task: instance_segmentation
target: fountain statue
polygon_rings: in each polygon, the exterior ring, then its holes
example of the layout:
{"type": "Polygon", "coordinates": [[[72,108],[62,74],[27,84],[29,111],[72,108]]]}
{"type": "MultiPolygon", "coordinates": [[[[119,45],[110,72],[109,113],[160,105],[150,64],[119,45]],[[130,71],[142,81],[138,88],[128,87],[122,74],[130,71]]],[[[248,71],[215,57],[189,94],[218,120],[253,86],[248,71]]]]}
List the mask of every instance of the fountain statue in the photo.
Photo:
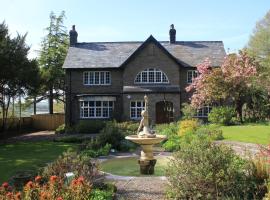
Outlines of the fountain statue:
{"type": "Polygon", "coordinates": [[[137,133],[138,137],[143,138],[153,138],[157,136],[155,135],[154,131],[150,130],[149,124],[148,107],[148,98],[145,94],[144,98],[145,102],[145,110],[142,110],[141,114],[142,118],[140,122],[139,129],[138,127],[137,133]],[[140,131],[143,127],[143,129],[140,133],[140,131]]]}
{"type": "Polygon", "coordinates": [[[137,135],[130,135],[125,137],[125,139],[129,140],[135,143],[140,144],[142,148],[141,153],[140,160],[139,158],[138,162],[140,166],[140,170],[141,174],[154,174],[154,167],[156,163],[156,160],[153,155],[153,145],[159,143],[165,139],[166,139],[166,136],[162,135],[156,135],[154,131],[150,129],[149,125],[148,104],[148,98],[145,94],[144,99],[145,102],[145,106],[144,110],[142,110],[141,114],[142,118],[140,122],[140,124],[137,131],[137,135]],[[139,130],[144,129],[141,131],[139,130]]]}

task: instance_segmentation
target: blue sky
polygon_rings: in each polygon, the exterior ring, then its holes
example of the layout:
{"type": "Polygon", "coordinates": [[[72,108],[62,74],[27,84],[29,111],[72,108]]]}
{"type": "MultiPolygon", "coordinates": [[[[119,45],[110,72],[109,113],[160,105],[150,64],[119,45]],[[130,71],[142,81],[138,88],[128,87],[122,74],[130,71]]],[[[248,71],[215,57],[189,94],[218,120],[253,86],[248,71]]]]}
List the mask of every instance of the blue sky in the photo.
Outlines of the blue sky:
{"type": "Polygon", "coordinates": [[[58,14],[63,10],[66,11],[66,17],[65,24],[68,30],[75,23],[79,35],[78,42],[103,41],[140,41],[144,40],[151,34],[158,40],[168,40],[168,33],[170,24],[174,23],[177,33],[177,40],[185,41],[192,40],[223,40],[226,51],[229,47],[231,52],[237,51],[246,45],[257,21],[261,19],[270,8],[270,0],[205,0],[203,1],[195,0],[96,0],[28,0],[0,0],[1,9],[0,16],[0,21],[5,20],[9,27],[12,34],[28,32],[27,43],[32,46],[30,57],[34,57],[38,54],[34,51],[39,49],[39,45],[42,38],[46,33],[43,29],[49,25],[49,15],[52,10],[58,14]]]}

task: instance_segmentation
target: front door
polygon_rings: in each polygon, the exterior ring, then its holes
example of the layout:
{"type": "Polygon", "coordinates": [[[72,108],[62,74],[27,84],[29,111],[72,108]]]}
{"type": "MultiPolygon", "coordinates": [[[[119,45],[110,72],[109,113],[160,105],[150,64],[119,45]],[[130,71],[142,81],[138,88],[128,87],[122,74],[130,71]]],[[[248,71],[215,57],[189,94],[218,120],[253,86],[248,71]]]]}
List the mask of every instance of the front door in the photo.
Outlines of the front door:
{"type": "Polygon", "coordinates": [[[161,101],[156,103],[156,123],[159,124],[164,123],[168,123],[173,122],[173,103],[168,101],[161,101]]]}

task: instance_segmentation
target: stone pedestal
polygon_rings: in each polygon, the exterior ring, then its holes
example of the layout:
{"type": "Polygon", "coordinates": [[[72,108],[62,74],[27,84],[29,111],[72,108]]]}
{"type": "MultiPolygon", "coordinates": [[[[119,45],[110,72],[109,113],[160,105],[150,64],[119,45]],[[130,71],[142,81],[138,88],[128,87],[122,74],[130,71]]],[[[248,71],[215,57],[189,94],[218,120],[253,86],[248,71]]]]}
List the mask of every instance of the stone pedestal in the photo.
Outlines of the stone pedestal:
{"type": "Polygon", "coordinates": [[[151,160],[138,160],[138,162],[140,166],[140,173],[146,175],[150,175],[154,174],[154,168],[157,160],[155,159],[151,160]]]}
{"type": "Polygon", "coordinates": [[[141,145],[142,148],[141,153],[140,160],[152,160],[154,159],[153,152],[153,145],[151,144],[145,144],[141,145]]]}

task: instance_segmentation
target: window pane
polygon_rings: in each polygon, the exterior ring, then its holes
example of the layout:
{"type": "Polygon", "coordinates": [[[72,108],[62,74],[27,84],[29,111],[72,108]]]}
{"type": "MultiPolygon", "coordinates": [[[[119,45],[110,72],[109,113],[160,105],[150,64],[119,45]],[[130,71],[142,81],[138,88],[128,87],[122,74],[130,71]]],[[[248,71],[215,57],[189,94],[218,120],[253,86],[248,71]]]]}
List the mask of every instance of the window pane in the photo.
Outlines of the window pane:
{"type": "Polygon", "coordinates": [[[203,109],[198,109],[198,116],[201,117],[203,116],[203,109]]]}
{"type": "Polygon", "coordinates": [[[110,84],[111,82],[111,77],[110,72],[106,72],[106,84],[110,84]]]}
{"type": "Polygon", "coordinates": [[[96,108],[96,117],[101,117],[101,108],[97,107],[96,108]]]}
{"type": "Polygon", "coordinates": [[[105,84],[105,73],[104,72],[100,72],[100,84],[105,84]]]}
{"type": "Polygon", "coordinates": [[[137,83],[141,82],[141,73],[139,73],[136,78],[135,81],[137,83]]]}
{"type": "Polygon", "coordinates": [[[135,107],[136,106],[136,102],[134,101],[131,102],[131,107],[135,107]]]}
{"type": "Polygon", "coordinates": [[[94,83],[94,73],[93,72],[89,72],[89,84],[93,85],[94,83]]]}
{"type": "Polygon", "coordinates": [[[100,74],[99,72],[95,72],[95,84],[99,84],[100,82],[100,76],[99,78],[100,74]]]}
{"type": "Polygon", "coordinates": [[[89,101],[89,106],[94,107],[94,101],[89,101]]]}
{"type": "Polygon", "coordinates": [[[109,117],[112,117],[113,110],[111,106],[109,109],[109,117]]]}
{"type": "Polygon", "coordinates": [[[145,83],[148,81],[147,78],[147,72],[142,72],[142,82],[145,83]]]}
{"type": "Polygon", "coordinates": [[[131,118],[136,118],[136,109],[135,108],[131,108],[131,118]]]}
{"type": "Polygon", "coordinates": [[[194,71],[193,76],[193,78],[196,78],[198,76],[198,72],[196,71],[194,71]]]}
{"type": "Polygon", "coordinates": [[[104,101],[102,102],[103,106],[104,107],[108,107],[108,101],[104,101]]]}
{"type": "Polygon", "coordinates": [[[96,101],[96,107],[101,107],[101,101],[96,101]]]}
{"type": "Polygon", "coordinates": [[[137,118],[141,117],[141,113],[142,109],[141,108],[137,108],[137,113],[136,111],[137,117],[136,115],[137,118]]]}
{"type": "Polygon", "coordinates": [[[96,109],[93,108],[89,108],[89,117],[94,117],[95,115],[94,114],[94,110],[96,109]]]}
{"type": "Polygon", "coordinates": [[[80,116],[83,117],[84,117],[83,110],[83,108],[80,108],[80,116]]]}
{"type": "Polygon", "coordinates": [[[109,117],[108,108],[103,108],[103,112],[102,117],[106,117],[105,118],[109,117]]]}
{"type": "Polygon", "coordinates": [[[165,74],[163,72],[162,75],[162,82],[164,83],[168,83],[169,82],[165,74]]]}
{"type": "Polygon", "coordinates": [[[109,101],[109,106],[112,107],[113,107],[113,101],[109,101]]]}
{"type": "Polygon", "coordinates": [[[208,107],[207,106],[203,108],[203,116],[207,116],[208,114],[208,107]]]}
{"type": "Polygon", "coordinates": [[[192,71],[188,71],[187,74],[187,81],[188,83],[192,83],[192,71]]]}
{"type": "Polygon", "coordinates": [[[84,84],[89,84],[89,79],[88,81],[89,77],[89,73],[87,72],[85,72],[84,75],[84,84]]]}
{"type": "Polygon", "coordinates": [[[152,71],[150,72],[149,73],[149,82],[152,83],[154,82],[154,72],[152,71]]]}
{"type": "Polygon", "coordinates": [[[156,81],[154,82],[160,83],[161,81],[161,73],[162,72],[158,71],[156,73],[156,81]]]}
{"type": "Polygon", "coordinates": [[[88,117],[88,108],[84,108],[83,111],[83,117],[88,117]]]}
{"type": "Polygon", "coordinates": [[[139,101],[137,101],[137,107],[141,107],[141,102],[139,101]]]}

